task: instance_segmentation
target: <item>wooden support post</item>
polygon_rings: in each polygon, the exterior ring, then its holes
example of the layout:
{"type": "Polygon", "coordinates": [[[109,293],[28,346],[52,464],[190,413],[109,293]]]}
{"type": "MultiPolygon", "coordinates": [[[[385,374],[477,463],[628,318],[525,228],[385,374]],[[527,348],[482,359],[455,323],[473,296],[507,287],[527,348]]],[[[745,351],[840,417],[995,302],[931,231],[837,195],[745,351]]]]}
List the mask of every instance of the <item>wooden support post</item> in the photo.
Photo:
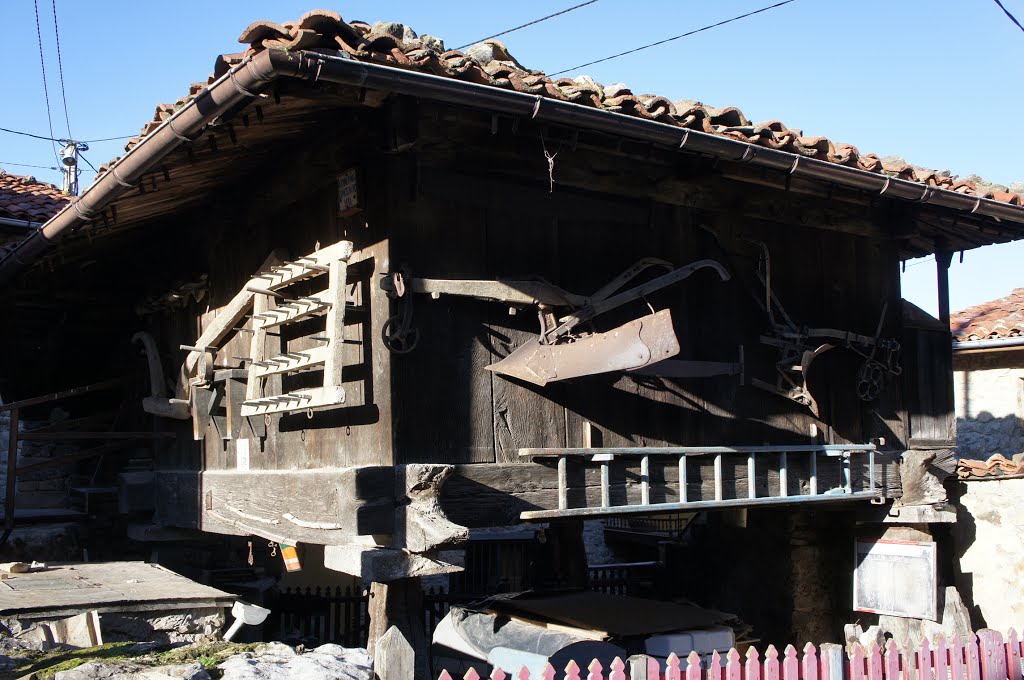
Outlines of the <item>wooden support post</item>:
{"type": "Polygon", "coordinates": [[[391,626],[381,638],[375,642],[374,661],[374,671],[378,680],[404,680],[415,677],[415,651],[397,627],[391,626]]]}
{"type": "Polygon", "coordinates": [[[586,555],[582,534],[584,522],[577,520],[552,522],[546,532],[547,540],[545,544],[545,550],[548,554],[538,569],[547,569],[546,573],[538,573],[538,580],[555,586],[571,588],[586,588],[588,577],[586,555]]]}
{"type": "Polygon", "coordinates": [[[7,470],[4,512],[4,528],[3,533],[0,537],[0,545],[4,544],[14,528],[14,517],[16,501],[17,457],[19,421],[19,409],[11,409],[10,414],[10,425],[8,449],[7,470]]]}
{"type": "Polygon", "coordinates": [[[935,253],[939,319],[948,329],[950,320],[949,282],[948,271],[952,261],[953,252],[946,250],[940,250],[935,253]]]}
{"type": "MultiPolygon", "coordinates": [[[[409,578],[386,583],[372,583],[370,588],[368,646],[367,652],[376,659],[379,645],[382,654],[390,657],[394,651],[407,646],[413,651],[415,671],[401,677],[429,678],[430,674],[428,667],[428,634],[424,625],[422,585],[419,578],[409,578]],[[404,639],[405,645],[398,642],[396,635],[404,639]]],[[[382,680],[392,677],[398,678],[398,675],[382,675],[378,672],[382,680]]],[[[407,662],[407,651],[401,653],[403,664],[407,662]]]]}

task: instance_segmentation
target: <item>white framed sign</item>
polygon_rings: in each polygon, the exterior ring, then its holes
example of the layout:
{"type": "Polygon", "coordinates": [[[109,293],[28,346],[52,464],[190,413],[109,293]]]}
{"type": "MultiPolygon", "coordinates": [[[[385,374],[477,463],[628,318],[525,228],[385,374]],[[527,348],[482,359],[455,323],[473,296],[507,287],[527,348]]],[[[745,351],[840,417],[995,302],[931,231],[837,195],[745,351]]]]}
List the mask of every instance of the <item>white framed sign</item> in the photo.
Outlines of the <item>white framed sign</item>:
{"type": "Polygon", "coordinates": [[[936,544],[932,542],[877,539],[878,540],[855,540],[855,558],[853,600],[853,609],[857,611],[913,618],[938,620],[938,600],[936,544]]]}

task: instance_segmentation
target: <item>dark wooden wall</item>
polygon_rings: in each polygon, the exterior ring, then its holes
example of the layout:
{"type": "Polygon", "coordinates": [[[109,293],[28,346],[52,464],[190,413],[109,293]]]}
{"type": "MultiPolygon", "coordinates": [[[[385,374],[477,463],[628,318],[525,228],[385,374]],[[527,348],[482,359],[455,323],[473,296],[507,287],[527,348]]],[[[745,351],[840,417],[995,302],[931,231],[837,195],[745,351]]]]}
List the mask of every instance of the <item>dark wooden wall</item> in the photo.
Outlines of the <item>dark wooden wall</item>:
{"type": "MultiPolygon", "coordinates": [[[[416,172],[393,173],[390,181],[411,183],[408,198],[394,209],[391,226],[393,265],[407,267],[412,275],[433,278],[494,278],[541,277],[575,293],[591,293],[641,257],[659,257],[680,265],[703,258],[719,259],[735,277],[725,284],[705,270],[648,298],[654,309],[671,308],[682,351],[679,358],[734,362],[742,343],[750,373],[773,382],[776,352],[757,343],[769,320],[753,300],[764,293],[756,277],[760,250],[750,239],[764,241],[770,249],[774,291],[796,322],[873,335],[886,302],[883,335],[900,337],[898,256],[891,243],[812,224],[788,224],[721,211],[695,209],[632,195],[632,174],[646,171],[640,160],[619,158],[616,194],[561,184],[558,177],[584,174],[590,158],[585,151],[562,148],[556,154],[551,190],[540,136],[521,129],[513,135],[491,135],[430,118],[421,122],[419,151],[402,160],[416,172]]],[[[528,386],[485,371],[539,329],[532,309],[511,317],[501,304],[447,297],[436,300],[417,295],[412,304],[421,344],[411,354],[393,358],[396,460],[400,462],[515,462],[519,447],[581,445],[584,418],[597,425],[604,446],[787,443],[807,441],[812,423],[830,440],[860,442],[884,435],[887,445],[898,449],[906,437],[899,379],[891,378],[881,399],[867,405],[856,397],[856,371],[861,359],[844,350],[833,350],[812,367],[811,379],[824,416],[819,422],[804,407],[750,386],[740,387],[738,377],[674,380],[608,374],[540,387],[528,386]]],[[[649,311],[641,302],[606,320],[620,322],[649,311]]]]}

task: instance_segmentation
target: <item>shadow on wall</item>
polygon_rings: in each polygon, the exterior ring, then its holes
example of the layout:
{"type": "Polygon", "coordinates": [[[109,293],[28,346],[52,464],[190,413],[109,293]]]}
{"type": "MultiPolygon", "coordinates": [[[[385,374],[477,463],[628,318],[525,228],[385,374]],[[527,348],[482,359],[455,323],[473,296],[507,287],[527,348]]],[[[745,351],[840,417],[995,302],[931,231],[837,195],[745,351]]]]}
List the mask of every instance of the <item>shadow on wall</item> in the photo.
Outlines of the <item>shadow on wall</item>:
{"type": "Polygon", "coordinates": [[[952,527],[952,537],[955,548],[955,558],[953,562],[953,578],[971,618],[972,630],[979,630],[988,626],[980,607],[974,600],[974,572],[963,570],[963,557],[977,540],[977,524],[975,518],[961,500],[970,488],[968,484],[949,479],[946,485],[950,500],[957,509],[957,520],[952,527]]]}
{"type": "Polygon", "coordinates": [[[1018,415],[1009,415],[998,417],[987,411],[980,411],[975,418],[957,417],[957,452],[961,458],[979,459],[984,460],[997,452],[1011,459],[1014,454],[1024,451],[1024,424],[1018,415]]]}

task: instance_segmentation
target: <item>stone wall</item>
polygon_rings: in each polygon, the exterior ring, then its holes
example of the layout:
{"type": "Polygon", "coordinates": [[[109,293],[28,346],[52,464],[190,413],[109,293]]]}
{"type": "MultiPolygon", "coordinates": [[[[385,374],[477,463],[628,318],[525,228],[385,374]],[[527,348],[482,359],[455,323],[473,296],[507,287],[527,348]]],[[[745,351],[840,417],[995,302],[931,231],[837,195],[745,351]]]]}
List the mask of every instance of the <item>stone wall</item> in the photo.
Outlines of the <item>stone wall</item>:
{"type": "Polygon", "coordinates": [[[1012,365],[1024,366],[1024,361],[1003,356],[979,355],[974,357],[957,357],[955,363],[954,384],[957,427],[958,452],[960,457],[984,460],[997,452],[1009,457],[1024,450],[1024,402],[1024,369],[1012,365]]]}
{"type": "Polygon", "coordinates": [[[1024,479],[960,482],[959,515],[954,530],[959,561],[958,585],[970,612],[974,629],[986,627],[1005,633],[1011,626],[1020,631],[1024,623],[1024,510],[1024,479]]]}
{"type": "MultiPolygon", "coordinates": [[[[17,484],[18,506],[25,508],[52,508],[66,505],[73,465],[64,465],[45,468],[19,476],[17,484]]],[[[75,451],[75,444],[68,442],[23,442],[19,442],[17,464],[21,466],[42,462],[75,451]]],[[[0,411],[0,504],[6,500],[8,446],[10,427],[10,413],[0,411]]],[[[21,420],[20,425],[21,430],[57,423],[68,419],[68,413],[57,408],[52,409],[46,421],[35,421],[21,420]]]]}

